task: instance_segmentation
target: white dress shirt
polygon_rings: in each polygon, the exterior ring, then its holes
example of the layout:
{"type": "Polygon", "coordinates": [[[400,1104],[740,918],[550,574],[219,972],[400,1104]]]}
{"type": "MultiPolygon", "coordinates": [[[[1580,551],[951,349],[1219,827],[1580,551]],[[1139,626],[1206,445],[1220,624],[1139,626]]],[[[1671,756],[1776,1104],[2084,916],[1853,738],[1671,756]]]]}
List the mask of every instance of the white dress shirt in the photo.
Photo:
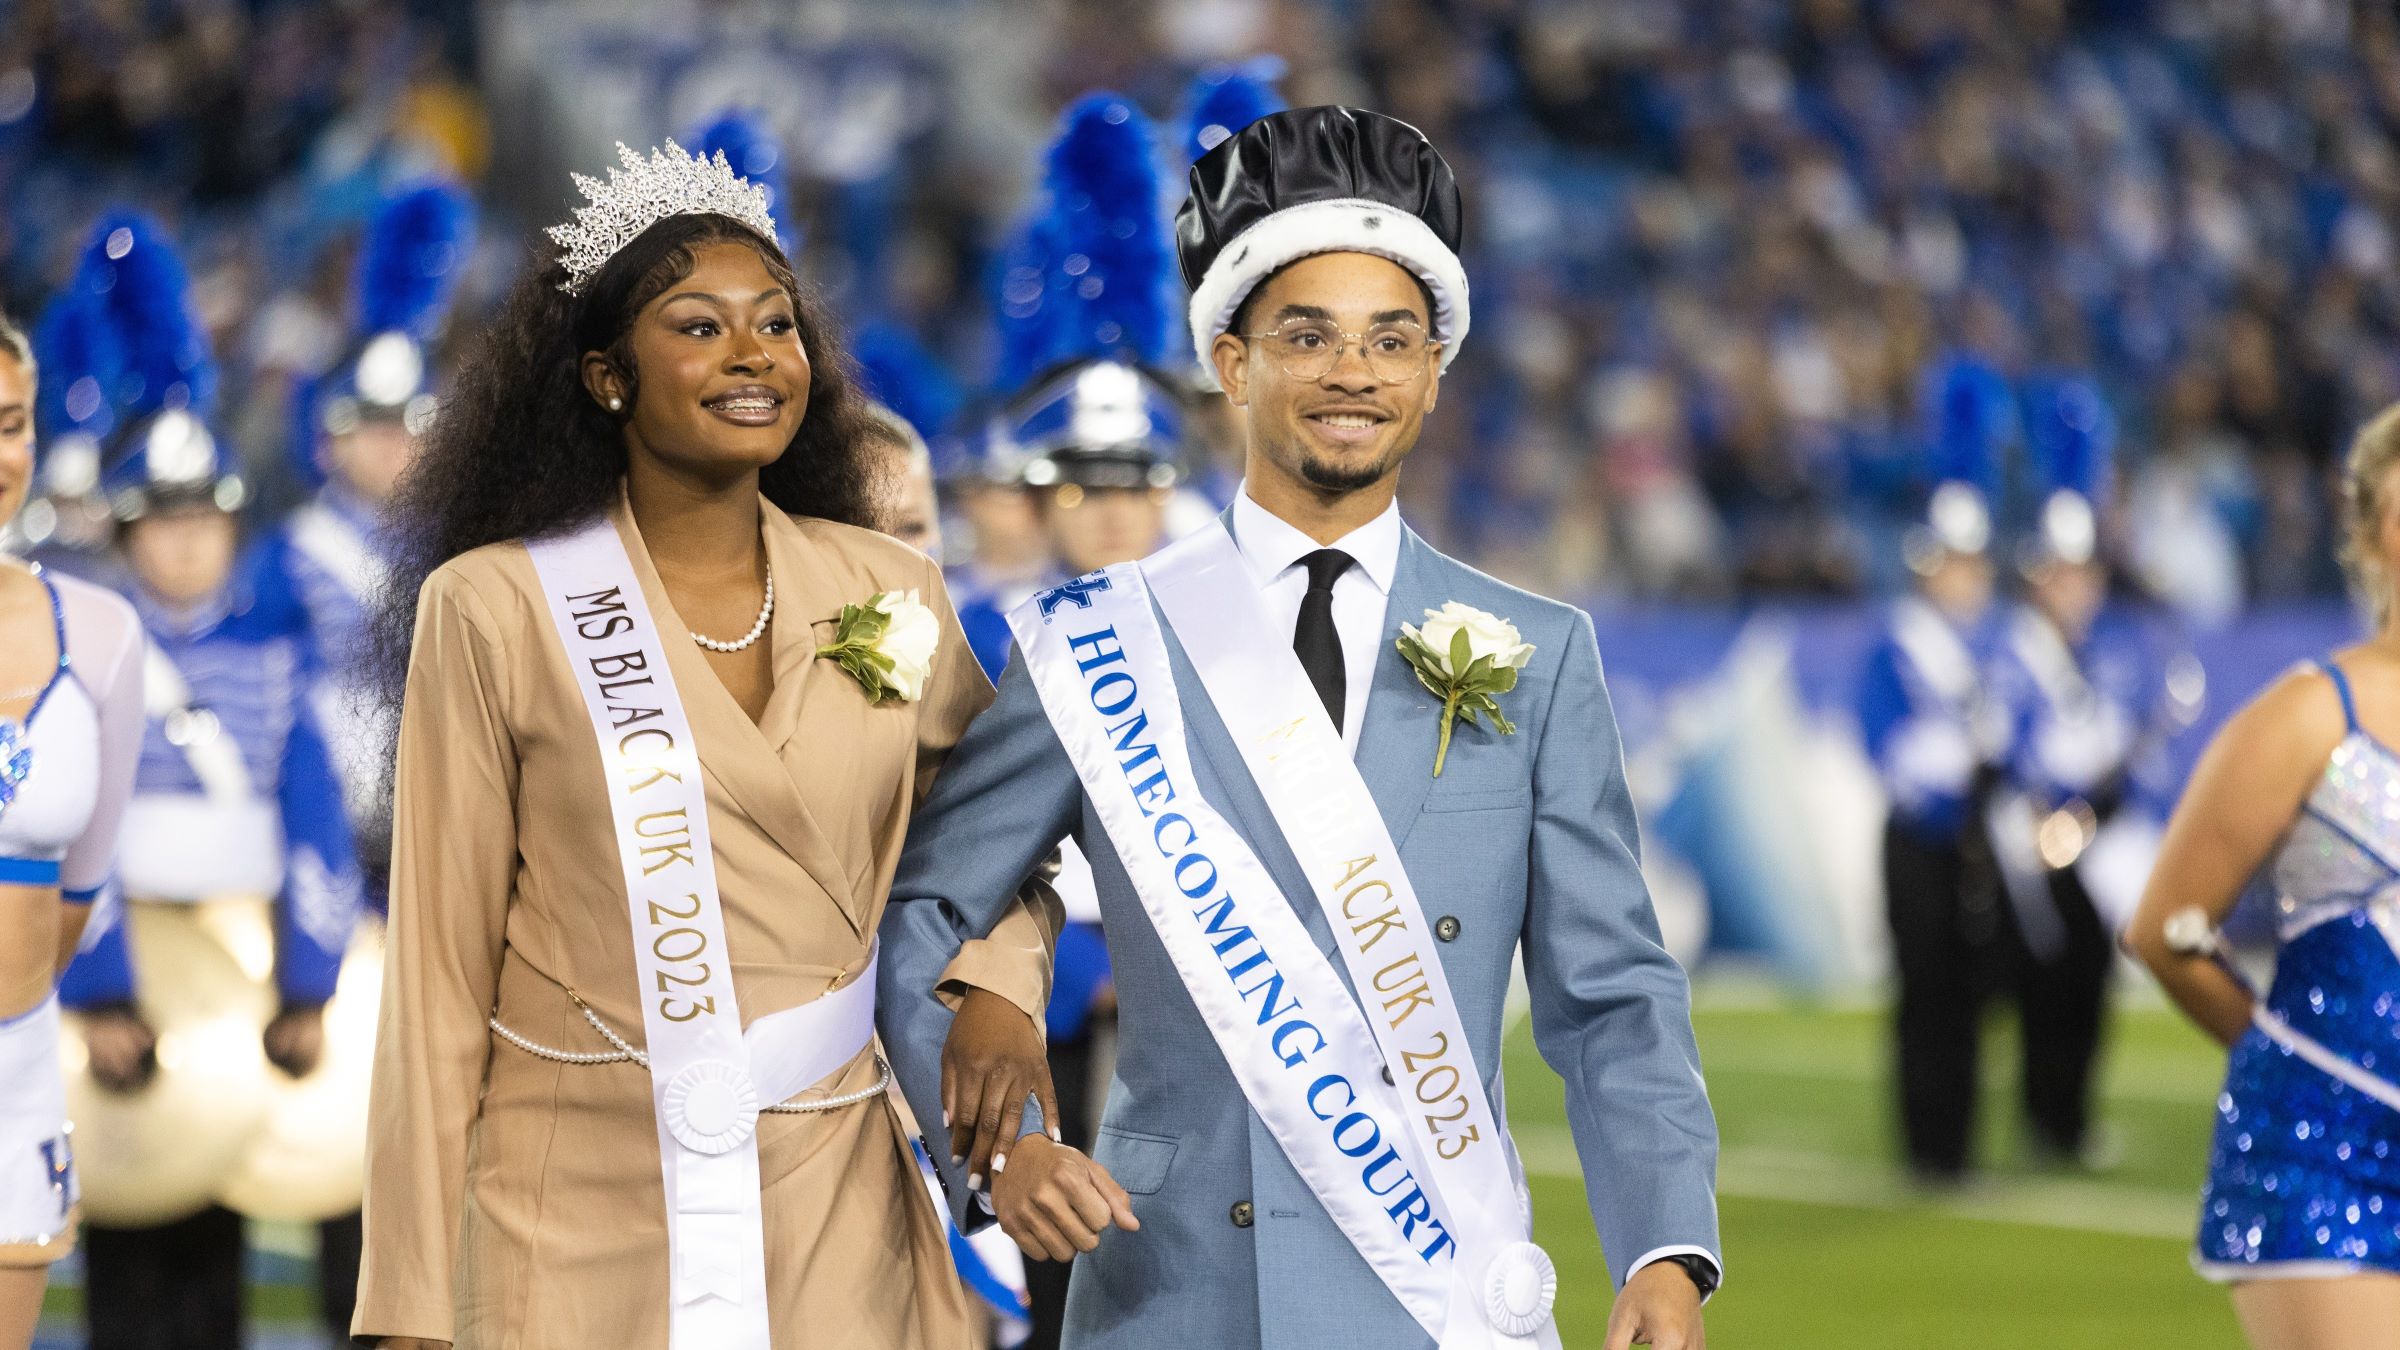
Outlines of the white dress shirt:
{"type": "Polygon", "coordinates": [[[1263,590],[1271,629],[1287,646],[1292,640],[1309,579],[1301,559],[1327,546],[1349,554],[1354,562],[1333,583],[1332,613],[1344,659],[1345,693],[1342,732],[1347,749],[1356,754],[1376,664],[1390,642],[1385,630],[1389,597],[1403,534],[1396,502],[1375,518],[1331,545],[1322,545],[1250,498],[1245,482],[1232,507],[1232,528],[1237,545],[1263,590]]]}

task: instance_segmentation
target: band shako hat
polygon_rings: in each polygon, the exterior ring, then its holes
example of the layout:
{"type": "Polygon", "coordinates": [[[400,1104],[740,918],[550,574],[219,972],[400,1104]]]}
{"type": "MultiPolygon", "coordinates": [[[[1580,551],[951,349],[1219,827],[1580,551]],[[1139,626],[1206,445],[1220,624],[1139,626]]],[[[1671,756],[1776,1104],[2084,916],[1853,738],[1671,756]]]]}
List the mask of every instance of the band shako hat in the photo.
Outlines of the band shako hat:
{"type": "Polygon", "coordinates": [[[2106,562],[2100,523],[2109,503],[2117,429],[2116,417],[2103,391],[2086,375],[2071,373],[2039,376],[2028,381],[2024,394],[2026,439],[2044,493],[2034,531],[2020,546],[2020,565],[2030,570],[2048,564],[2083,565],[2106,562]]]}
{"type": "Polygon", "coordinates": [[[1921,574],[1930,572],[1944,556],[1986,556],[1993,540],[1993,507],[2000,494],[2003,456],[2019,430],[2013,395],[2004,376],[1985,357],[1960,351],[1939,362],[1924,386],[1927,450],[1925,470],[1931,486],[1923,514],[1903,535],[1903,552],[1911,569],[1921,574]]]}
{"type": "Polygon", "coordinates": [[[1192,166],[1189,195],[1175,221],[1183,277],[1192,291],[1188,318],[1201,368],[1212,369],[1211,348],[1250,293],[1277,270],[1301,258],[1327,252],[1363,252],[1388,258],[1414,274],[1430,291],[1434,305],[1432,338],[1442,344],[1440,362],[1446,370],[1470,327],[1468,285],[1458,256],[1463,224],[1459,190],[1451,169],[1419,130],[1396,119],[1354,108],[1323,106],[1267,114],[1222,142],[1192,166]]]}
{"type": "Polygon", "coordinates": [[[376,208],[363,238],[353,280],[356,340],[340,362],[320,382],[295,392],[304,420],[292,440],[293,462],[304,483],[321,483],[324,475],[322,452],[326,438],[349,434],[365,422],[397,422],[413,434],[424,431],[435,408],[432,347],[441,332],[472,252],[475,211],[465,190],[448,182],[426,181],[395,193],[376,208]]]}
{"type": "Polygon", "coordinates": [[[70,424],[106,431],[98,443],[99,486],[116,518],[129,521],[170,502],[205,501],[227,511],[239,510],[247,494],[237,467],[206,422],[215,407],[219,373],[206,329],[193,305],[189,273],[169,234],[156,220],[137,212],[110,211],[95,225],[68,290],[93,308],[71,317],[88,331],[72,347],[93,364],[84,369],[65,367],[46,377],[67,380],[70,424]],[[107,414],[81,405],[92,397],[108,401],[107,414]]]}
{"type": "Polygon", "coordinates": [[[1035,487],[1165,489],[1183,477],[1183,411],[1178,392],[1163,371],[1178,343],[1172,299],[1174,256],[1164,217],[1155,128],[1128,99],[1097,91],[1071,104],[1046,158],[1043,204],[1008,247],[999,314],[1003,347],[1002,403],[986,435],[995,478],[1035,487]]]}

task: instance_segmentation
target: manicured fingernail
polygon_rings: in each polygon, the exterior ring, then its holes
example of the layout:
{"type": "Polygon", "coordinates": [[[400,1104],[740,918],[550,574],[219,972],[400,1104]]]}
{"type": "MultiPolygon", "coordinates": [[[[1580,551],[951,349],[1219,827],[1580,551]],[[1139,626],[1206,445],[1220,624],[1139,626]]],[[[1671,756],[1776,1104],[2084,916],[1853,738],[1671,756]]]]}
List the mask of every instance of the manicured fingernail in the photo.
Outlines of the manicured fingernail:
{"type": "Polygon", "coordinates": [[[950,1128],[952,1121],[951,1112],[945,1107],[942,1114],[942,1118],[945,1129],[950,1128]]]}
{"type": "Polygon", "coordinates": [[[954,1167],[963,1165],[965,1161],[964,1156],[953,1152],[950,1158],[950,1162],[954,1167]]]}
{"type": "Polygon", "coordinates": [[[1004,1153],[995,1152],[991,1160],[991,1170],[995,1176],[1003,1172],[1005,1168],[1006,1157],[1004,1153]]]}
{"type": "Polygon", "coordinates": [[[971,1190],[979,1191],[984,1189],[984,1179],[980,1173],[971,1173],[968,1179],[971,1190]]]}
{"type": "Polygon", "coordinates": [[[1056,1143],[1063,1144],[1063,1135],[1060,1129],[1053,1125],[1048,1131],[1048,1136],[1056,1143]]]}

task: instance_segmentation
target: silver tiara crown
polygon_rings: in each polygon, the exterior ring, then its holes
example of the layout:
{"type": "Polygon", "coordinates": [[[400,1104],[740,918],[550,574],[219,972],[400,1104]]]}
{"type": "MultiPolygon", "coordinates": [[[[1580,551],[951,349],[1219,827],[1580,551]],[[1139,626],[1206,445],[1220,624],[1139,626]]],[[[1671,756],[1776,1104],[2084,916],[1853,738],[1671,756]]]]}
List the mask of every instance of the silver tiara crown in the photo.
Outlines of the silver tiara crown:
{"type": "Polygon", "coordinates": [[[716,214],[736,220],[770,241],[778,237],[765,189],[735,174],[721,150],[712,157],[692,156],[671,139],[645,159],[621,142],[616,146],[623,167],[610,169],[607,183],[577,173],[572,180],[589,201],[570,222],[549,228],[547,234],[560,246],[566,277],[560,289],[577,295],[609,259],[659,220],[681,215],[716,214]]]}

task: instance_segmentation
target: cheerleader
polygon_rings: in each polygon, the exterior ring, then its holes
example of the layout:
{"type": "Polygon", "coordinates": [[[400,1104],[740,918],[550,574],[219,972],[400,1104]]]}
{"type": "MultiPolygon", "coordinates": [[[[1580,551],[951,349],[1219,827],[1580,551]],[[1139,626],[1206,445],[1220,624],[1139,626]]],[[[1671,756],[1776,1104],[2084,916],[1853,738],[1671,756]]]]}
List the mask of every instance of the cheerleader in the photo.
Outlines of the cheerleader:
{"type": "Polygon", "coordinates": [[[2400,569],[2400,406],[2370,421],[2349,453],[2347,563],[2373,610],[2376,632],[2364,642],[2285,675],[2227,723],[2206,751],[2168,827],[2162,852],[2125,941],[2193,1021],[2232,1049],[2202,1196],[2195,1266],[2206,1279],[2230,1285],[2237,1314],[2257,1350],[2388,1350],[2400,1325],[2400,998],[2400,826],[2391,807],[2400,793],[2400,618],[2394,612],[2400,569]],[[2262,867],[2275,883],[2278,946],[2274,982],[2262,998],[2223,960],[2214,930],[2262,867]]]}
{"type": "MultiPolygon", "coordinates": [[[[118,825],[128,798],[141,729],[139,624],[122,599],[0,552],[0,1350],[21,1350],[31,1341],[50,1264],[66,1254],[74,1242],[78,1193],[59,1057],[60,1019],[54,984],[113,872],[118,825]]],[[[25,504],[34,478],[33,439],[37,365],[24,334],[0,315],[0,525],[9,524],[25,504]]],[[[74,306],[100,303],[90,294],[70,294],[74,306]]]]}

